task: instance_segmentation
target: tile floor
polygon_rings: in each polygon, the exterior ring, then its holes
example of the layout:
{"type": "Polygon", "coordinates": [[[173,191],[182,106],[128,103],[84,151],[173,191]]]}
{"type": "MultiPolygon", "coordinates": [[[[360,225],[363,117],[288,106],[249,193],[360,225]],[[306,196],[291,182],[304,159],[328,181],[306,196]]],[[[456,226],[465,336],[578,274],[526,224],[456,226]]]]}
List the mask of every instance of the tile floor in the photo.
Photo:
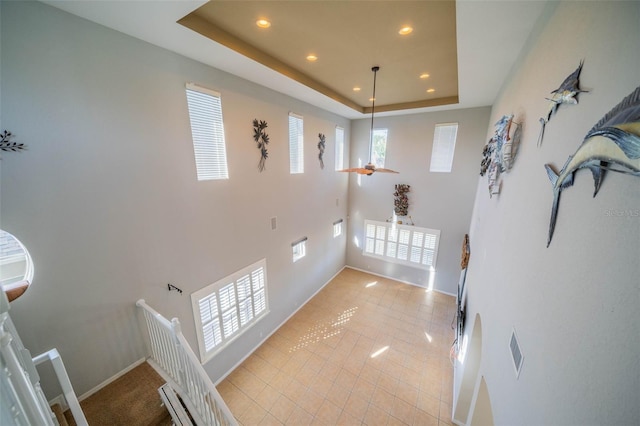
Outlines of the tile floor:
{"type": "Polygon", "coordinates": [[[455,298],[446,295],[346,268],[223,381],[217,387],[241,425],[451,425],[453,368],[449,360],[449,351],[454,336],[451,324],[455,311],[455,298]]]}

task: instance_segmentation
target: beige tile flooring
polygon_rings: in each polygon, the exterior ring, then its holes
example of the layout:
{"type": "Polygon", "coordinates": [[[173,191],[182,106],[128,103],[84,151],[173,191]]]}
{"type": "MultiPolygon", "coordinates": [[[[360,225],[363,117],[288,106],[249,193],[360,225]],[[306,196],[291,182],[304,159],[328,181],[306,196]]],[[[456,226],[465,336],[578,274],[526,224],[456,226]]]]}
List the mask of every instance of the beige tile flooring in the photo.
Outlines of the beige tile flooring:
{"type": "Polygon", "coordinates": [[[455,301],[453,297],[346,268],[275,333],[217,387],[241,425],[451,425],[453,368],[449,360],[449,349],[453,341],[452,321],[455,311],[455,301]]]}

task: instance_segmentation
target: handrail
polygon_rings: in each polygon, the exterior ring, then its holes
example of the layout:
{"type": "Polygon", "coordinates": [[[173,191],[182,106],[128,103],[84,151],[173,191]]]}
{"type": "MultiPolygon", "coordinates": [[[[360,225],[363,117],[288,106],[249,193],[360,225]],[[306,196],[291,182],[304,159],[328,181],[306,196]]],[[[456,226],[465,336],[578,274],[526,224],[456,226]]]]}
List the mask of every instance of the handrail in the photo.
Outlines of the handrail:
{"type": "Polygon", "coordinates": [[[175,318],[169,321],[145,303],[144,299],[140,299],[135,304],[142,310],[147,326],[151,343],[151,363],[168,382],[181,397],[190,413],[198,425],[214,426],[238,425],[228,407],[216,389],[211,380],[193,352],[190,346],[182,334],[179,320],[175,318]]]}

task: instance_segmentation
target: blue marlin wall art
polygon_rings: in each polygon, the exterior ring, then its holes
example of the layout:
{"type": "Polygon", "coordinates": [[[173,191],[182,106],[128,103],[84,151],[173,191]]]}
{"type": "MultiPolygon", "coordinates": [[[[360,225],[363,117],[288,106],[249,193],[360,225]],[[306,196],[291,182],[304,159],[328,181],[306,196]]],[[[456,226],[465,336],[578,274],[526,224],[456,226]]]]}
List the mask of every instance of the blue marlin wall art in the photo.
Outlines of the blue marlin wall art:
{"type": "Polygon", "coordinates": [[[551,92],[552,96],[551,98],[545,98],[550,101],[546,119],[542,117],[539,120],[541,124],[541,128],[537,144],[539,147],[542,143],[545,127],[545,126],[561,104],[577,104],[578,102],[577,95],[582,92],[588,92],[579,88],[579,78],[583,65],[583,61],[581,61],[577,69],[565,79],[561,85],[555,90],[551,92]]]}
{"type": "Polygon", "coordinates": [[[549,164],[544,165],[548,176],[553,186],[554,195],[547,244],[548,248],[553,236],[557,217],[560,197],[562,190],[572,185],[574,174],[578,169],[587,168],[591,170],[594,181],[594,197],[597,196],[606,170],[640,177],[640,85],[608,113],[588,132],[583,141],[575,153],[569,157],[560,172],[556,173],[549,164]]]}

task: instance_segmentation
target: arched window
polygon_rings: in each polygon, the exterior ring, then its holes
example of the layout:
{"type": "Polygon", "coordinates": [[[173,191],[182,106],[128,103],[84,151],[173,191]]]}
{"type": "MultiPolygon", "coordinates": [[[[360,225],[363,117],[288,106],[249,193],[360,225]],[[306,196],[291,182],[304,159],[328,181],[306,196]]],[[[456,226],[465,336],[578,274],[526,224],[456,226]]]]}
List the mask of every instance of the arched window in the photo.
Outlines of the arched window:
{"type": "Polygon", "coordinates": [[[24,293],[32,281],[34,272],[33,263],[30,254],[22,243],[15,237],[11,234],[3,230],[0,230],[0,286],[7,295],[10,302],[24,293]]]}

